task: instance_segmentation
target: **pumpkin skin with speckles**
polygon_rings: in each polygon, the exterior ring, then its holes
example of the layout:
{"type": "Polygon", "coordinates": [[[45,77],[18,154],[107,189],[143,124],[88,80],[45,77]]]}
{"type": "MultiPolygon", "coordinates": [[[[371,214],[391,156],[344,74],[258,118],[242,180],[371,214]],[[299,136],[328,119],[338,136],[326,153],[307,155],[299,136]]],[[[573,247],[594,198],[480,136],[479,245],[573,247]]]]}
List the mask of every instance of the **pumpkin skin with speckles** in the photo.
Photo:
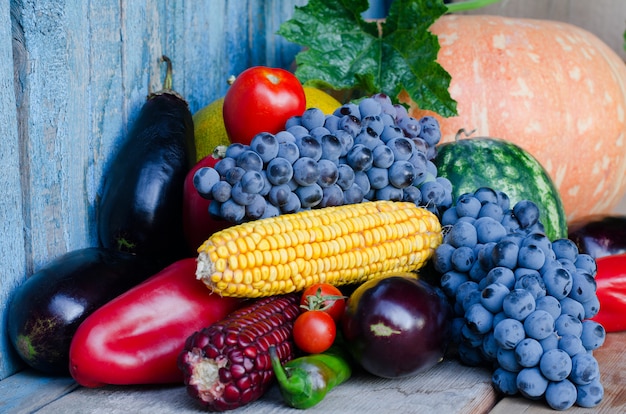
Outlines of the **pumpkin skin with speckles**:
{"type": "MultiPolygon", "coordinates": [[[[435,114],[441,125],[443,142],[453,141],[459,130],[476,131],[469,137],[491,136],[511,141],[531,153],[546,169],[560,192],[568,221],[591,214],[610,213],[626,193],[626,66],[617,54],[593,34],[570,24],[552,21],[480,15],[445,15],[430,28],[438,36],[441,47],[437,60],[451,75],[450,94],[457,102],[458,116],[443,119],[435,114]]],[[[419,110],[406,94],[400,99],[411,105],[410,114],[418,118],[431,112],[419,110]]]]}

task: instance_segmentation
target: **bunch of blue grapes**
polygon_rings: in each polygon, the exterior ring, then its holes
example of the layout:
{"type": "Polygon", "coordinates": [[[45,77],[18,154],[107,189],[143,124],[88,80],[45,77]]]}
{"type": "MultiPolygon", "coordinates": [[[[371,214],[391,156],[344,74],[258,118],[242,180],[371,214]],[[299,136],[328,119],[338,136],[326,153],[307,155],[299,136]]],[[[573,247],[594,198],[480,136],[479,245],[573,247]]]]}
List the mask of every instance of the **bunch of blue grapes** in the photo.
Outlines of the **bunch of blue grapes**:
{"type": "Polygon", "coordinates": [[[592,352],[604,343],[606,332],[602,325],[590,319],[597,314],[599,307],[595,280],[596,262],[590,255],[580,253],[574,242],[566,238],[550,241],[544,233],[537,204],[523,199],[512,206],[506,194],[486,187],[460,196],[455,204],[443,213],[441,220],[445,230],[443,242],[435,252],[433,266],[440,275],[440,285],[454,308],[453,337],[452,342],[461,362],[473,366],[487,366],[492,368],[492,383],[498,391],[506,395],[521,395],[530,399],[544,399],[551,408],[562,411],[572,406],[593,407],[600,403],[604,394],[598,364],[592,352]]]}
{"type": "Polygon", "coordinates": [[[432,161],[436,154],[436,146],[441,138],[440,126],[435,118],[428,116],[419,119],[409,116],[404,105],[394,104],[385,94],[378,94],[339,107],[330,115],[325,115],[319,108],[309,108],[300,116],[289,118],[284,130],[274,134],[264,132],[256,135],[248,145],[233,143],[227,147],[225,155],[213,168],[205,167],[198,170],[194,177],[194,186],[201,196],[211,200],[209,212],[212,216],[237,223],[301,211],[307,209],[358,203],[370,200],[411,201],[430,210],[439,216],[452,204],[452,186],[448,179],[437,176],[437,167],[432,161]]]}

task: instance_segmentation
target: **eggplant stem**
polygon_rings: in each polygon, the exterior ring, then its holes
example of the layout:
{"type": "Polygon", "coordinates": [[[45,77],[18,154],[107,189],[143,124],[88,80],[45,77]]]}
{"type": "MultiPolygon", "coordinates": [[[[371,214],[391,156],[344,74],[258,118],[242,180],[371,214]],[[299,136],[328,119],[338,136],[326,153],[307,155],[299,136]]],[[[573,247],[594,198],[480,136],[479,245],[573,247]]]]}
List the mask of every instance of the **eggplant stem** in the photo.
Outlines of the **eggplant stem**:
{"type": "Polygon", "coordinates": [[[167,63],[166,75],[164,80],[163,89],[166,90],[172,90],[173,82],[173,76],[172,63],[170,59],[166,55],[162,55],[162,60],[167,63]]]}

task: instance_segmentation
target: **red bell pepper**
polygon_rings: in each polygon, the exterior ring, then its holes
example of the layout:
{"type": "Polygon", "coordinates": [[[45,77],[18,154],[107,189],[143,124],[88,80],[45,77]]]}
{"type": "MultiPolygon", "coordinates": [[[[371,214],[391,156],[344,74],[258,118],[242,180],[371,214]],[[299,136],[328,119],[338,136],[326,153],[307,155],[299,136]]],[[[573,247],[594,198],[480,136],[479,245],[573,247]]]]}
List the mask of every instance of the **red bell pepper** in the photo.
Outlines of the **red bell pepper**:
{"type": "Polygon", "coordinates": [[[619,254],[615,255],[605,256],[596,258],[597,267],[596,282],[597,286],[596,290],[600,305],[599,313],[592,319],[602,324],[607,332],[614,332],[626,330],[626,254],[619,254]]]}
{"type": "Polygon", "coordinates": [[[70,345],[70,371],[73,378],[80,384],[87,387],[96,387],[108,384],[126,385],[135,384],[183,383],[183,375],[177,366],[177,358],[184,346],[186,339],[196,331],[222,319],[243,304],[242,299],[224,297],[214,294],[200,281],[195,278],[196,259],[189,258],[177,261],[138,285],[107,303],[87,317],[77,330],[70,345]]]}

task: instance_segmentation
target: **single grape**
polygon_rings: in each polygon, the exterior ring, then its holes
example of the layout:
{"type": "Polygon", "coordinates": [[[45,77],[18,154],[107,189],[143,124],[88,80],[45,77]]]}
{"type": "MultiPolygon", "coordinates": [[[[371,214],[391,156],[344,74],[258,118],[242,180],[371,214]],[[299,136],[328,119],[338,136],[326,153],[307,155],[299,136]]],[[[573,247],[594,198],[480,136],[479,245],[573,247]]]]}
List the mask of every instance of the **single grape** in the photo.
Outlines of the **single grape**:
{"type": "Polygon", "coordinates": [[[546,390],[545,399],[548,405],[553,409],[561,411],[566,410],[575,404],[577,397],[577,393],[576,388],[572,382],[566,379],[565,380],[556,382],[550,382],[546,390]]]}
{"type": "Polygon", "coordinates": [[[256,152],[261,158],[264,163],[267,163],[278,155],[279,145],[277,138],[273,134],[266,132],[261,132],[253,137],[250,143],[250,149],[256,152]]]}
{"type": "Polygon", "coordinates": [[[543,250],[534,244],[528,244],[520,247],[518,254],[518,264],[519,266],[531,269],[541,269],[545,263],[546,258],[543,250]]]}
{"type": "Polygon", "coordinates": [[[399,161],[403,160],[405,161],[410,159],[413,152],[413,144],[408,138],[404,137],[400,137],[398,138],[394,138],[388,141],[386,144],[391,150],[393,152],[395,161],[399,161]]]}
{"type": "Polygon", "coordinates": [[[411,138],[418,137],[422,131],[422,127],[419,121],[412,117],[408,116],[404,116],[397,121],[397,125],[401,128],[406,136],[411,138]]]}
{"type": "Polygon", "coordinates": [[[510,290],[514,289],[515,279],[514,273],[511,269],[504,267],[497,266],[490,269],[487,274],[485,278],[487,284],[498,283],[502,284],[510,290]]]}
{"type": "Polygon", "coordinates": [[[280,206],[280,209],[283,214],[287,214],[294,213],[300,210],[302,206],[299,197],[294,193],[290,191],[288,195],[288,201],[284,204],[280,206]]]}
{"type": "MultiPolygon", "coordinates": [[[[479,217],[474,224],[476,228],[478,240],[478,243],[487,243],[494,242],[496,243],[506,236],[506,230],[502,224],[496,220],[490,217],[479,217]]],[[[458,203],[457,205],[457,213],[458,211],[458,203]]]]}
{"type": "Polygon", "coordinates": [[[220,177],[225,177],[227,172],[236,167],[236,162],[234,158],[226,157],[225,157],[216,162],[215,166],[214,167],[216,171],[220,174],[220,177]]]}
{"type": "Polygon", "coordinates": [[[320,127],[324,125],[325,118],[325,114],[318,108],[312,107],[305,110],[301,116],[301,125],[308,129],[309,131],[317,127],[320,127]]]}
{"type": "Polygon", "coordinates": [[[457,248],[463,246],[474,247],[477,243],[477,239],[476,228],[470,223],[462,221],[458,221],[456,224],[451,227],[449,231],[445,236],[445,242],[457,248]]]}
{"type": "Polygon", "coordinates": [[[527,337],[539,340],[544,339],[555,331],[555,320],[550,313],[544,310],[536,310],[536,309],[526,317],[523,324],[527,337]]]}
{"type": "Polygon", "coordinates": [[[429,116],[425,116],[421,118],[420,117],[419,122],[421,129],[418,135],[421,139],[422,138],[432,147],[436,146],[439,142],[441,138],[440,126],[438,122],[435,117],[429,116]]]}
{"type": "Polygon", "coordinates": [[[499,366],[509,371],[518,372],[524,368],[517,362],[514,349],[505,349],[500,347],[497,352],[496,359],[499,366]]]}
{"type": "Polygon", "coordinates": [[[249,146],[239,143],[232,143],[226,148],[225,157],[227,158],[231,158],[235,161],[244,151],[249,150],[249,146]]]}
{"type": "Polygon", "coordinates": [[[529,200],[521,200],[514,205],[513,209],[513,213],[517,219],[520,224],[521,228],[527,228],[532,226],[538,222],[540,213],[538,206],[533,202],[529,200]]]}
{"type": "Polygon", "coordinates": [[[523,289],[514,289],[503,299],[503,309],[504,313],[515,320],[522,321],[535,310],[535,299],[531,293],[523,289]]]}
{"type": "Polygon", "coordinates": [[[209,167],[202,167],[197,170],[194,174],[193,179],[193,184],[196,190],[202,197],[207,199],[211,199],[212,195],[212,190],[215,184],[220,183],[220,176],[218,172],[213,168],[209,167]]]}
{"type": "Polygon", "coordinates": [[[536,310],[542,310],[546,311],[555,319],[560,316],[561,312],[561,302],[554,297],[549,295],[545,295],[536,299],[536,310]]]}
{"type": "Polygon", "coordinates": [[[538,367],[528,367],[530,368],[525,368],[520,371],[517,376],[517,386],[521,394],[527,398],[532,399],[538,399],[542,397],[546,391],[549,382],[542,374],[538,367]]]}
{"type": "Polygon", "coordinates": [[[439,181],[426,181],[419,187],[422,194],[423,203],[427,206],[435,206],[441,205],[444,201],[446,197],[446,190],[439,181]]]}
{"type": "Polygon", "coordinates": [[[396,125],[386,125],[383,129],[382,133],[380,135],[380,139],[385,143],[394,138],[399,138],[404,137],[404,135],[402,129],[396,125]]]}
{"type": "Polygon", "coordinates": [[[515,355],[518,363],[523,367],[534,367],[539,364],[539,363],[544,351],[542,346],[540,342],[535,339],[526,337],[522,340],[516,345],[515,350],[515,355]]]}
{"type": "Polygon", "coordinates": [[[561,309],[561,313],[573,316],[581,320],[585,319],[585,310],[582,303],[568,296],[564,298],[559,301],[561,309]]]}
{"type": "Polygon", "coordinates": [[[525,339],[525,333],[523,324],[519,320],[511,318],[505,318],[496,324],[493,329],[495,339],[499,346],[504,350],[513,350],[521,340],[525,339]]]}
{"type": "Polygon", "coordinates": [[[518,278],[514,286],[515,289],[524,289],[531,293],[535,300],[540,297],[546,296],[546,290],[545,285],[541,276],[537,273],[528,273],[518,278]]]}
{"type": "Polygon", "coordinates": [[[495,266],[500,266],[509,268],[514,269],[517,265],[517,260],[519,253],[519,245],[514,242],[510,240],[501,240],[496,243],[493,249],[492,254],[492,259],[495,266]]]}
{"type": "Polygon", "coordinates": [[[601,383],[599,378],[597,378],[586,384],[576,385],[577,393],[576,404],[581,407],[586,408],[591,408],[597,406],[602,400],[604,396],[604,388],[601,383]]]}
{"type": "Polygon", "coordinates": [[[579,253],[578,248],[575,243],[571,240],[566,238],[563,238],[552,241],[552,248],[555,253],[557,259],[566,258],[574,263],[579,253]]]}
{"type": "Polygon", "coordinates": [[[280,157],[276,157],[269,162],[266,167],[266,174],[267,178],[271,184],[275,186],[285,184],[289,182],[293,178],[294,172],[291,162],[285,158],[280,157]]]}
{"type": "Polygon", "coordinates": [[[237,203],[232,198],[221,204],[220,209],[220,215],[223,219],[233,223],[241,223],[245,216],[245,206],[237,203]]]}
{"type": "Polygon", "coordinates": [[[395,161],[389,169],[388,175],[390,184],[397,188],[402,189],[411,185],[414,180],[415,176],[415,167],[408,161],[395,161]]]}
{"type": "Polygon", "coordinates": [[[501,312],[504,299],[509,293],[510,291],[504,284],[495,282],[488,285],[482,290],[481,295],[481,302],[486,309],[493,313],[501,312]]]}
{"type": "Polygon", "coordinates": [[[474,249],[468,246],[461,246],[453,251],[450,259],[453,269],[454,269],[460,272],[468,272],[471,268],[473,264],[476,259],[475,256],[474,249]]]}
{"type": "Polygon", "coordinates": [[[485,334],[492,329],[493,317],[493,313],[488,310],[480,303],[475,303],[469,307],[465,313],[465,318],[468,329],[474,333],[481,334],[485,334]]]}
{"type": "Polygon", "coordinates": [[[578,301],[583,303],[595,297],[596,293],[596,282],[593,276],[585,271],[577,271],[572,274],[572,288],[569,294],[570,297],[578,301]]]}
{"type": "Polygon", "coordinates": [[[254,198],[257,193],[249,193],[243,190],[243,186],[241,181],[236,183],[236,184],[232,186],[231,194],[231,198],[238,204],[243,206],[251,204],[254,200],[254,198]]]}
{"type": "Polygon", "coordinates": [[[416,205],[420,205],[422,200],[422,198],[421,191],[416,187],[412,185],[411,185],[402,189],[403,194],[402,199],[403,201],[407,201],[415,203],[416,205]]]}
{"type": "Polygon", "coordinates": [[[379,200],[402,201],[404,193],[403,190],[392,185],[388,185],[384,187],[376,190],[374,199],[379,200]]]}
{"type": "Polygon", "coordinates": [[[332,186],[337,182],[339,174],[337,164],[327,159],[320,159],[318,162],[319,177],[316,183],[322,187],[322,188],[332,186]]]}
{"type": "Polygon", "coordinates": [[[388,146],[384,145],[380,145],[375,147],[372,151],[373,161],[373,166],[380,168],[389,168],[393,164],[394,160],[394,155],[392,151],[388,146]]]}
{"type": "Polygon", "coordinates": [[[457,290],[461,284],[468,281],[468,276],[464,273],[451,270],[444,273],[441,278],[440,281],[441,288],[448,297],[454,297],[457,290]]]}
{"type": "Polygon", "coordinates": [[[600,377],[599,365],[595,357],[591,354],[586,352],[574,355],[571,359],[572,365],[571,372],[569,379],[574,383],[579,385],[588,384],[600,377]]]}
{"type": "Polygon", "coordinates": [[[361,116],[360,111],[357,104],[350,102],[348,102],[335,109],[336,110],[332,113],[336,116],[341,117],[349,115],[353,116],[360,120],[361,116]]]}
{"type": "Polygon", "coordinates": [[[337,184],[333,184],[322,188],[323,194],[322,199],[317,206],[322,207],[336,206],[343,205],[344,197],[344,192],[337,184]]]}
{"type": "Polygon", "coordinates": [[[369,179],[364,171],[355,171],[355,181],[354,181],[361,189],[364,195],[368,193],[369,192],[371,188],[370,184],[369,179]]]}
{"type": "Polygon", "coordinates": [[[561,381],[567,378],[570,374],[572,370],[572,358],[562,349],[554,348],[556,349],[551,349],[545,352],[541,358],[539,366],[543,375],[551,381],[561,381]]]}
{"type": "Polygon", "coordinates": [[[295,193],[298,197],[302,208],[314,207],[320,203],[323,197],[323,192],[322,187],[315,183],[305,186],[298,187],[295,191],[295,193]]]}
{"type": "Polygon", "coordinates": [[[355,171],[366,171],[372,167],[373,161],[373,156],[372,151],[368,148],[361,144],[355,144],[348,152],[346,156],[347,162],[353,169],[355,171]]]}
{"type": "Polygon", "coordinates": [[[573,278],[569,271],[563,268],[555,267],[551,267],[542,272],[542,274],[546,287],[546,289],[548,294],[558,299],[562,299],[567,296],[568,296],[572,288],[573,278]]]}
{"type": "Polygon", "coordinates": [[[309,157],[302,157],[293,164],[293,178],[295,182],[301,186],[306,186],[311,185],[316,183],[320,176],[320,172],[317,161],[309,157]]]}
{"type": "Polygon", "coordinates": [[[340,186],[342,190],[346,190],[351,187],[355,180],[355,174],[353,169],[349,165],[345,164],[339,164],[337,167],[337,179],[336,184],[340,186]]]}
{"type": "Polygon", "coordinates": [[[496,390],[505,395],[512,396],[518,394],[517,381],[517,373],[515,372],[508,371],[498,366],[493,372],[491,380],[496,390]]]}
{"type": "Polygon", "coordinates": [[[353,115],[346,115],[341,117],[339,124],[340,129],[344,130],[354,137],[359,133],[361,129],[360,120],[359,118],[353,115]]]}
{"type": "Polygon", "coordinates": [[[283,158],[287,160],[292,164],[299,158],[300,158],[300,154],[299,149],[295,142],[295,137],[293,142],[289,141],[289,142],[280,143],[278,152],[277,157],[283,158]]]}
{"type": "Polygon", "coordinates": [[[369,135],[374,136],[379,139],[385,125],[379,115],[370,115],[362,118],[361,125],[362,131],[366,131],[369,135]]]}
{"type": "Polygon", "coordinates": [[[292,191],[290,187],[286,184],[281,184],[283,185],[272,186],[268,194],[268,199],[270,203],[277,207],[281,207],[285,205],[289,202],[292,191]]]}
{"type": "Polygon", "coordinates": [[[563,350],[566,352],[572,357],[577,354],[582,352],[586,352],[581,340],[580,337],[575,336],[570,334],[564,334],[559,339],[558,348],[563,350]]]}
{"type": "Polygon", "coordinates": [[[266,200],[262,195],[256,194],[253,201],[249,204],[245,206],[245,217],[250,220],[256,220],[261,218],[265,213],[266,208],[267,204],[266,200]]]}
{"type": "Polygon", "coordinates": [[[598,348],[603,345],[606,338],[606,331],[604,327],[599,323],[595,321],[591,320],[583,320],[582,323],[582,327],[581,340],[582,344],[586,350],[594,350],[598,348]]]}
{"type": "Polygon", "coordinates": [[[224,181],[219,181],[213,186],[211,194],[213,200],[223,203],[224,202],[231,198],[231,194],[232,186],[228,182],[224,181]]]}
{"type": "Polygon", "coordinates": [[[320,142],[310,135],[303,135],[305,136],[296,137],[296,144],[299,150],[300,156],[302,158],[310,158],[316,161],[320,159],[322,155],[322,147],[320,142]]]}
{"type": "Polygon", "coordinates": [[[364,193],[359,184],[353,183],[350,187],[344,190],[343,195],[343,204],[356,204],[362,202],[364,198],[364,193]]]}
{"type": "Polygon", "coordinates": [[[323,159],[330,160],[334,162],[338,162],[338,160],[342,154],[342,144],[340,140],[337,136],[330,134],[326,134],[321,137],[322,157],[323,159]]]}
{"type": "Polygon", "coordinates": [[[281,144],[289,142],[290,143],[295,143],[295,136],[290,132],[286,130],[276,132],[275,136],[280,145],[281,144]]]}
{"type": "Polygon", "coordinates": [[[389,185],[389,178],[387,169],[375,167],[371,167],[366,173],[370,183],[370,187],[373,189],[379,189],[389,185]]]}
{"type": "Polygon", "coordinates": [[[561,335],[569,334],[580,337],[582,333],[583,326],[581,320],[574,316],[565,314],[563,314],[556,318],[555,323],[555,329],[558,334],[561,335]]]}
{"type": "Polygon", "coordinates": [[[323,126],[319,126],[314,128],[309,131],[309,134],[313,137],[319,142],[321,143],[321,141],[322,137],[328,135],[332,135],[330,131],[330,130],[323,126]]]}

